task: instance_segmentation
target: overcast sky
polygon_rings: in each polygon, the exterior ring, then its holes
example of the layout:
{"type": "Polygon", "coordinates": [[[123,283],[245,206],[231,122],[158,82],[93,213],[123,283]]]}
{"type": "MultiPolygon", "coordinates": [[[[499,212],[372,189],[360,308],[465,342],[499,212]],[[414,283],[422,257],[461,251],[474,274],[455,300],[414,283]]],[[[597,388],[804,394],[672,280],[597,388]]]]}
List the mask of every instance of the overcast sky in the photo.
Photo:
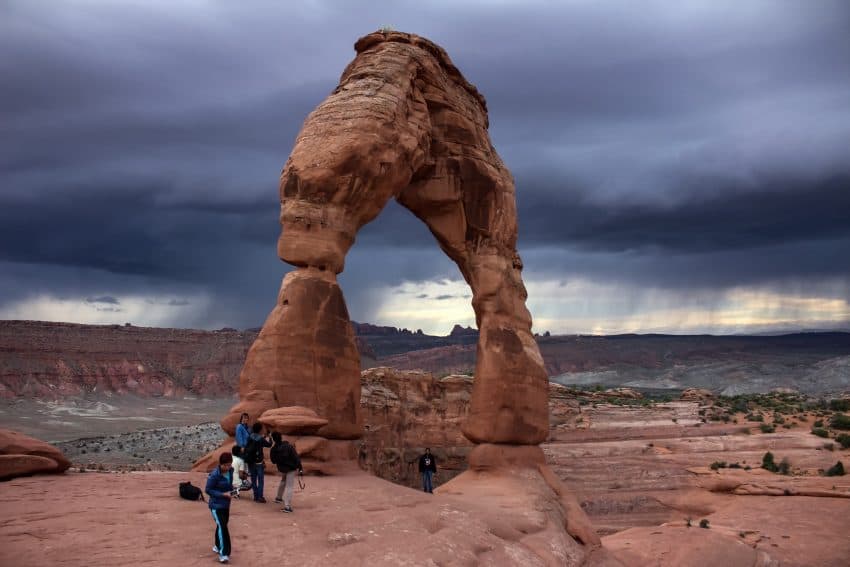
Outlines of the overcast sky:
{"type": "MultiPolygon", "coordinates": [[[[421,35],[439,43],[488,100],[492,142],[516,178],[521,253],[536,332],[609,332],[738,333],[850,327],[850,4],[846,0],[536,1],[426,1],[0,0],[0,318],[207,328],[262,326],[288,267],[277,258],[279,174],[305,116],[334,89],[359,37],[384,26],[421,35]]],[[[340,277],[352,319],[447,334],[454,323],[475,324],[467,287],[423,225],[394,202],[358,236],[340,277]]]]}

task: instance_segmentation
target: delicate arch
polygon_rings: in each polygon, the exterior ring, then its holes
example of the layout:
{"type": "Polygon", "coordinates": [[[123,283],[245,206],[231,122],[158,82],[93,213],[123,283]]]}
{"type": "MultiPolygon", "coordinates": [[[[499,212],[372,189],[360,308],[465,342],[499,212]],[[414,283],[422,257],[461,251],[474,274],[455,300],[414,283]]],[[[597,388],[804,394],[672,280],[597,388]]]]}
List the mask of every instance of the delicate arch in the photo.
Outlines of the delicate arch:
{"type": "Polygon", "coordinates": [[[521,278],[522,263],[516,251],[517,223],[514,181],[489,140],[486,101],[463,77],[440,46],[414,35],[392,32],[369,34],[355,44],[358,55],[345,70],[335,91],[308,116],[282,173],[280,187],[282,233],[277,246],[280,258],[298,268],[284,278],[277,304],[249,352],[240,380],[240,401],[226,420],[244,409],[257,414],[272,407],[296,405],[309,407],[330,421],[318,434],[333,439],[352,439],[361,435],[359,360],[344,299],[336,278],[359,229],[377,216],[392,197],[426,223],[442,249],[457,265],[474,293],[472,301],[480,334],[470,412],[462,432],[476,443],[540,444],[548,435],[548,380],[539,351],[531,333],[531,317],[525,305],[527,294],[521,278]]]}

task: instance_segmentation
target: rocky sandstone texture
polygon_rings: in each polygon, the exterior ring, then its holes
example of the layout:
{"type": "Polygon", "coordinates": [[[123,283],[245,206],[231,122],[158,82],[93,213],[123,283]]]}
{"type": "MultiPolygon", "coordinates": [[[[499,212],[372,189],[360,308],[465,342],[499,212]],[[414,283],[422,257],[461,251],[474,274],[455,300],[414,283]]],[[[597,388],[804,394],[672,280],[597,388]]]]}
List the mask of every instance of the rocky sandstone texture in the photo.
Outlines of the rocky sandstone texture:
{"type": "MultiPolygon", "coordinates": [[[[260,330],[237,331],[229,328],[216,331],[23,321],[0,321],[0,399],[54,401],[81,398],[96,400],[118,395],[173,398],[196,397],[215,399],[233,396],[238,390],[238,378],[247,352],[260,330]]],[[[704,337],[662,336],[574,337],[564,336],[536,337],[547,369],[553,380],[592,388],[596,384],[626,384],[652,388],[710,388],[715,395],[725,389],[765,392],[788,386],[816,396],[828,392],[836,395],[850,388],[850,333],[810,333],[775,337],[704,337]]],[[[402,329],[354,323],[355,341],[361,357],[361,368],[388,366],[403,370],[421,370],[440,375],[473,373],[477,336],[467,332],[440,337],[402,329]]],[[[275,404],[251,411],[258,415],[275,404]]]]}
{"type": "Polygon", "coordinates": [[[237,379],[248,349],[257,332],[229,330],[211,331],[152,328],[118,325],[91,325],[30,321],[0,321],[0,399],[35,398],[43,400],[54,400],[72,397],[123,395],[162,397],[203,396],[212,397],[232,396],[235,392],[237,379]]]}
{"type": "MultiPolygon", "coordinates": [[[[473,388],[473,377],[458,375],[438,377],[430,373],[413,371],[400,371],[389,368],[373,368],[362,372],[361,405],[365,427],[364,437],[360,441],[358,454],[361,467],[385,479],[415,487],[420,485],[417,464],[418,458],[427,446],[435,455],[439,464],[438,484],[444,483],[467,469],[468,456],[474,445],[461,434],[460,426],[468,415],[473,388]]],[[[550,384],[549,419],[553,432],[571,426],[579,412],[578,403],[568,389],[556,384],[550,384]]]]}
{"type": "MultiPolygon", "coordinates": [[[[361,472],[347,475],[305,478],[306,489],[296,489],[293,500],[294,514],[281,514],[279,505],[253,503],[248,497],[232,503],[229,524],[233,546],[231,565],[278,565],[382,567],[441,565],[551,567],[622,565],[603,551],[578,544],[563,530],[564,515],[551,487],[539,478],[480,473],[475,482],[459,483],[431,495],[395,485],[361,472]]],[[[179,499],[176,484],[184,479],[203,487],[207,475],[199,473],[136,472],[123,474],[72,473],[49,479],[23,478],[0,484],[4,520],[0,525],[0,564],[19,567],[135,566],[141,564],[201,566],[218,564],[211,549],[214,525],[206,504],[179,499]]]]}
{"type": "Polygon", "coordinates": [[[59,449],[47,443],[27,436],[12,430],[0,429],[0,480],[6,480],[20,476],[27,476],[42,473],[58,474],[63,472],[69,468],[71,464],[65,457],[59,449]]]}
{"type": "MultiPolygon", "coordinates": [[[[361,377],[361,410],[364,426],[364,436],[354,444],[354,453],[340,440],[337,453],[356,455],[361,468],[387,480],[413,487],[421,486],[416,462],[426,447],[431,448],[438,460],[439,470],[436,485],[444,483],[467,469],[468,456],[474,445],[462,434],[460,427],[468,414],[473,388],[473,378],[465,375],[435,376],[431,373],[415,371],[399,371],[391,368],[379,367],[363,371],[361,377]]],[[[314,431],[324,421],[308,408],[279,408],[265,411],[258,419],[272,430],[277,430],[293,442],[305,458],[305,470],[326,473],[338,465],[331,462],[328,443],[314,431]]],[[[573,391],[557,384],[550,384],[548,407],[552,434],[572,427],[580,411],[573,391]]],[[[233,443],[232,434],[218,450],[203,457],[192,466],[194,470],[210,470],[215,465],[220,450],[231,450],[233,443]]]]}
{"type": "Polygon", "coordinates": [[[531,317],[525,305],[527,295],[521,276],[522,263],[516,250],[517,222],[513,179],[489,140],[486,101],[458,70],[442,48],[416,35],[393,32],[368,34],[355,44],[357,57],[347,66],[335,91],[308,116],[283,171],[280,184],[282,234],[277,245],[280,258],[298,268],[284,278],[277,304],[250,350],[240,378],[240,397],[272,392],[277,406],[308,406],[330,422],[318,434],[333,440],[361,437],[359,358],[344,299],[336,279],[359,229],[375,218],[393,197],[428,226],[443,251],[456,263],[471,289],[479,334],[474,390],[462,432],[475,443],[539,444],[547,437],[547,378],[542,358],[531,333],[531,317]]]}

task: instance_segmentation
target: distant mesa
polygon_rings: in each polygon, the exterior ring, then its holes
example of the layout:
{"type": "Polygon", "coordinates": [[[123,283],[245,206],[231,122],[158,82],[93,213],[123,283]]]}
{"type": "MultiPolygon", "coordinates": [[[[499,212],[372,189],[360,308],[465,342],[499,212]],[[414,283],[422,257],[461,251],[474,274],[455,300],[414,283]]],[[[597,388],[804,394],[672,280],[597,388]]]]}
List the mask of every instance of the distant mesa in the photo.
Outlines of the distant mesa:
{"type": "Polygon", "coordinates": [[[478,337],[479,333],[477,329],[470,327],[464,327],[458,324],[455,324],[450,333],[449,337],[461,337],[465,336],[472,337],[478,337]]]}

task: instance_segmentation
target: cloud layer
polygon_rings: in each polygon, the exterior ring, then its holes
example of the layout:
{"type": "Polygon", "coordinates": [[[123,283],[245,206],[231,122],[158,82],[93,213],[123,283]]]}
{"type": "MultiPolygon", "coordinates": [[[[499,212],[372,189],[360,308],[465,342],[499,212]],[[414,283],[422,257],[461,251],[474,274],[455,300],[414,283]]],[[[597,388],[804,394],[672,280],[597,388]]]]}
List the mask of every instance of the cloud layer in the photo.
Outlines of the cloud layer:
{"type": "MultiPolygon", "coordinates": [[[[290,2],[215,3],[198,0],[133,4],[83,0],[54,3],[13,0],[0,5],[0,139],[0,317],[185,326],[259,327],[272,305],[286,266],[276,259],[278,175],[304,117],[333,89],[358,37],[385,25],[420,34],[440,43],[489,101],[492,141],[516,177],[521,246],[533,315],[551,331],[640,330],[731,332],[756,328],[850,327],[850,219],[850,7],[841,0],[802,4],[790,1],[605,2],[290,2]]],[[[471,311],[456,268],[441,255],[424,226],[394,203],[360,234],[341,278],[353,318],[446,333],[454,322],[470,324],[471,311]]]]}

